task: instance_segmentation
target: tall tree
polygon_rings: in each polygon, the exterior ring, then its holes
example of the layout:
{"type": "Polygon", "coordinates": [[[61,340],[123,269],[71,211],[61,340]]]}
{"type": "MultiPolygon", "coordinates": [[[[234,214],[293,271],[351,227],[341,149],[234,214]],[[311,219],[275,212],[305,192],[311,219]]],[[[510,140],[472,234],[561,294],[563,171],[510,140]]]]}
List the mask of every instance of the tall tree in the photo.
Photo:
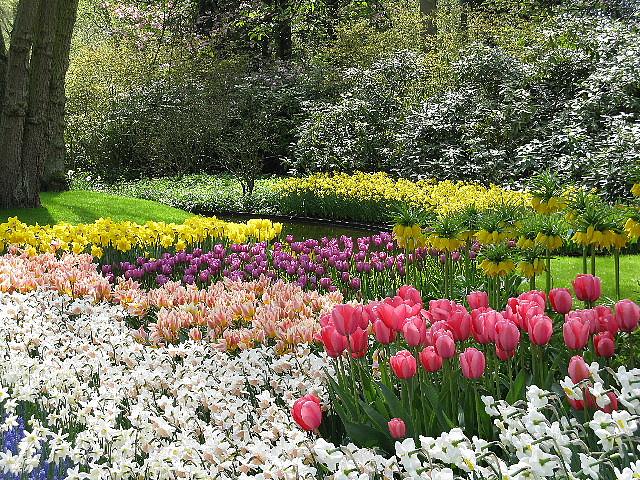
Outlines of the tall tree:
{"type": "Polygon", "coordinates": [[[36,195],[34,201],[37,202],[40,183],[44,170],[44,166],[48,153],[49,128],[48,121],[50,87],[52,76],[52,69],[53,47],[56,23],[56,19],[59,12],[59,5],[64,0],[48,0],[41,2],[31,60],[31,72],[29,84],[28,110],[24,132],[21,158],[23,171],[29,173],[26,177],[35,184],[29,186],[30,195],[36,195]]]}
{"type": "Polygon", "coordinates": [[[291,60],[293,48],[292,41],[292,11],[293,7],[289,0],[276,0],[276,16],[277,20],[276,25],[277,51],[278,58],[285,60],[291,60]]]}
{"type": "Polygon", "coordinates": [[[28,106],[28,91],[30,67],[30,57],[33,40],[33,33],[39,10],[40,0],[20,0],[17,7],[8,54],[4,96],[0,118],[0,170],[3,174],[0,178],[0,209],[15,206],[39,206],[39,199],[30,190],[29,172],[22,172],[22,163],[21,159],[23,135],[28,106]]]}
{"type": "Polygon", "coordinates": [[[420,11],[423,16],[424,30],[425,35],[435,35],[437,31],[436,22],[436,14],[437,4],[436,0],[420,0],[420,11]]]}
{"type": "Polygon", "coordinates": [[[64,139],[66,99],[65,92],[65,79],[69,64],[69,59],[73,29],[76,21],[78,5],[78,0],[59,0],[56,29],[53,50],[48,113],[49,135],[49,142],[48,155],[44,165],[44,174],[42,178],[42,183],[44,187],[55,190],[64,186],[65,162],[65,143],[64,139]]]}

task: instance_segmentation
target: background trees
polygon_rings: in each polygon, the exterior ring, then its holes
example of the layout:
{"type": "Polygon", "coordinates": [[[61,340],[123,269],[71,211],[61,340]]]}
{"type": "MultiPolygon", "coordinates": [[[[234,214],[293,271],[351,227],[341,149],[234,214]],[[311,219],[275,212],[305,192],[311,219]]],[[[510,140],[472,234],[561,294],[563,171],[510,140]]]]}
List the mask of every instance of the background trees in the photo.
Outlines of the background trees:
{"type": "MultiPolygon", "coordinates": [[[[45,164],[48,158],[57,158],[57,169],[52,166],[48,169],[49,177],[62,174],[64,154],[64,80],[68,63],[70,43],[78,0],[20,0],[15,7],[8,46],[3,38],[0,44],[0,99],[0,171],[4,172],[0,177],[0,208],[19,206],[39,206],[40,183],[45,179],[45,164]]],[[[5,12],[3,17],[5,25],[9,17],[5,12]]]]}

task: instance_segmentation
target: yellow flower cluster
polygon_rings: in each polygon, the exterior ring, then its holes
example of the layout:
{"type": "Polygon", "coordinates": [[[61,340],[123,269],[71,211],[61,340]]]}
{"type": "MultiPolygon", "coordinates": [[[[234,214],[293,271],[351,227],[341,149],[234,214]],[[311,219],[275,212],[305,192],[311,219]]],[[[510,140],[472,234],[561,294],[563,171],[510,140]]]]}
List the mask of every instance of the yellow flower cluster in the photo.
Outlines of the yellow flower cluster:
{"type": "Polygon", "coordinates": [[[562,237],[555,235],[547,235],[541,232],[537,234],[534,242],[550,251],[554,251],[562,247],[563,243],[562,237]]]}
{"type": "Polygon", "coordinates": [[[437,250],[451,252],[459,249],[465,242],[458,238],[451,238],[441,237],[437,235],[432,235],[428,237],[428,241],[431,246],[437,250]]]}
{"type": "Polygon", "coordinates": [[[479,266],[485,273],[489,277],[503,276],[507,276],[515,270],[515,263],[511,260],[506,260],[498,262],[494,262],[487,259],[484,259],[479,266]]]}
{"type": "Polygon", "coordinates": [[[508,231],[501,232],[495,231],[490,232],[484,229],[482,229],[476,233],[476,237],[480,243],[485,244],[497,244],[509,238],[513,234],[508,231]]]}
{"type": "Polygon", "coordinates": [[[611,230],[605,230],[601,231],[593,229],[593,226],[589,226],[585,232],[576,232],[573,236],[573,240],[576,244],[584,246],[594,246],[600,248],[608,249],[612,247],[619,249],[623,248],[628,242],[628,237],[626,233],[617,233],[611,230]]]}
{"type": "Polygon", "coordinates": [[[631,190],[631,193],[636,197],[640,197],[640,183],[635,183],[637,184],[634,184],[631,190]]]}
{"type": "Polygon", "coordinates": [[[399,247],[402,248],[406,248],[412,251],[418,248],[426,246],[426,239],[419,225],[404,226],[406,225],[396,224],[393,229],[393,234],[399,247]]]}
{"type": "Polygon", "coordinates": [[[627,233],[628,237],[632,239],[636,239],[640,238],[640,222],[636,221],[635,219],[629,218],[624,226],[625,232],[627,233]]]}
{"type": "Polygon", "coordinates": [[[472,183],[447,181],[439,182],[428,180],[413,181],[404,179],[395,180],[384,172],[370,173],[357,172],[353,174],[339,173],[320,173],[301,178],[292,177],[277,182],[273,187],[284,194],[297,195],[311,194],[320,197],[332,196],[350,200],[379,202],[384,205],[394,202],[399,202],[444,214],[460,211],[472,205],[481,211],[500,204],[517,205],[530,205],[531,195],[522,192],[507,190],[494,185],[487,187],[472,183]]]}
{"type": "Polygon", "coordinates": [[[531,205],[534,210],[539,213],[548,215],[562,210],[566,207],[566,199],[559,197],[551,197],[548,201],[544,201],[544,200],[538,197],[533,197],[531,200],[531,205]]]}
{"type": "Polygon", "coordinates": [[[531,278],[545,271],[546,267],[543,259],[534,259],[533,262],[521,261],[518,263],[517,267],[521,274],[526,278],[531,278]]]}
{"type": "Polygon", "coordinates": [[[72,252],[77,254],[89,252],[96,257],[102,257],[105,248],[111,248],[120,252],[127,252],[135,248],[145,249],[158,247],[182,250],[191,245],[195,245],[211,239],[222,239],[237,243],[241,243],[251,240],[270,240],[279,235],[282,229],[282,224],[260,219],[249,220],[246,224],[226,222],[215,217],[205,217],[195,216],[188,219],[182,224],[158,222],[148,222],[143,225],[127,221],[121,222],[101,218],[90,224],[75,224],[61,223],[51,226],[27,225],[21,222],[15,217],[0,225],[0,251],[10,245],[22,247],[32,254],[43,252],[72,252]]]}

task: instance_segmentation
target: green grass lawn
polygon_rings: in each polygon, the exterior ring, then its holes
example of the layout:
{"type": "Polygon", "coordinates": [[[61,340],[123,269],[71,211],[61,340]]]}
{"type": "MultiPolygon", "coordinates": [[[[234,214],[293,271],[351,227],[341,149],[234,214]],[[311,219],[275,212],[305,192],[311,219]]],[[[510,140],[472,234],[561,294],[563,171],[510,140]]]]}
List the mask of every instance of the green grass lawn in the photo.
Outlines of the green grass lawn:
{"type": "Polygon", "coordinates": [[[116,221],[128,220],[139,223],[143,223],[150,220],[181,223],[193,214],[152,201],[111,195],[97,192],[77,190],[73,191],[50,193],[41,193],[42,207],[33,209],[22,209],[0,210],[0,222],[4,222],[7,218],[16,216],[23,222],[29,224],[53,224],[64,221],[75,224],[82,223],[90,223],[102,217],[109,217],[116,221]]]}
{"type": "MultiPolygon", "coordinates": [[[[620,257],[620,278],[621,294],[622,298],[638,299],[640,295],[640,287],[637,282],[640,280],[640,255],[629,255],[620,257]]],[[[577,274],[582,272],[582,257],[559,257],[551,261],[552,265],[551,269],[553,278],[553,286],[571,288],[571,282],[577,274]]],[[[596,275],[602,278],[602,282],[603,296],[613,299],[615,295],[615,290],[614,261],[612,256],[607,257],[598,257],[596,261],[596,275]]],[[[544,275],[538,278],[538,287],[544,288],[544,275]]]]}

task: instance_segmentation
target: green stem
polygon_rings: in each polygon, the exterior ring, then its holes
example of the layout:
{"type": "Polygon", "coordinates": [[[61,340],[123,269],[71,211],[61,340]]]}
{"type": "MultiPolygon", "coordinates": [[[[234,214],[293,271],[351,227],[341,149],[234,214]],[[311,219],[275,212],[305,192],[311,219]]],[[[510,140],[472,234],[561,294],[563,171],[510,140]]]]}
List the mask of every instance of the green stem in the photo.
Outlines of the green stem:
{"type": "Polygon", "coordinates": [[[596,261],[596,257],[595,246],[592,246],[591,249],[591,275],[596,275],[596,267],[595,263],[596,261]]]}
{"type": "Polygon", "coordinates": [[[614,253],[615,275],[615,283],[616,299],[619,300],[621,296],[620,291],[620,249],[615,249],[614,253]]]}
{"type": "Polygon", "coordinates": [[[583,248],[583,274],[587,274],[588,270],[587,269],[587,248],[585,245],[583,248]]]}

